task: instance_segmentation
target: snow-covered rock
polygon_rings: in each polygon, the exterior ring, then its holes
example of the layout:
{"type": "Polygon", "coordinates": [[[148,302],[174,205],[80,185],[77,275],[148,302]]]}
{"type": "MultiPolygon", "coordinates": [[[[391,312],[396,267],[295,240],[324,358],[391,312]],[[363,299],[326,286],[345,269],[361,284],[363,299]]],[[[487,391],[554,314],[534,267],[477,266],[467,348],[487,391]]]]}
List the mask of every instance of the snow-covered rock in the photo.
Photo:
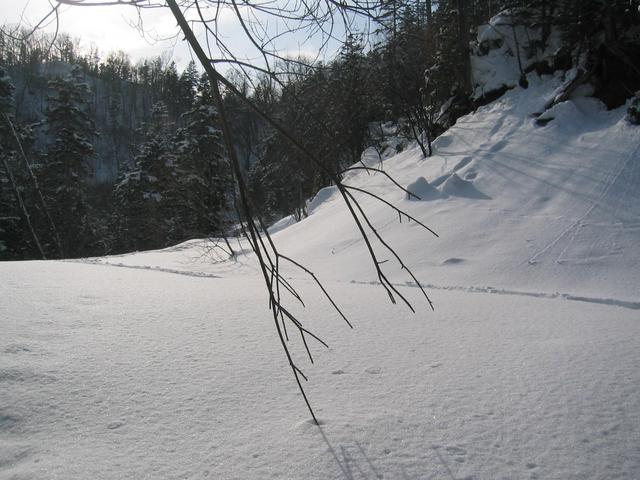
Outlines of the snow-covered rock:
{"type": "Polygon", "coordinates": [[[560,32],[552,31],[546,41],[544,52],[540,48],[543,33],[541,28],[529,26],[518,20],[518,16],[525,12],[521,10],[505,10],[490,19],[488,23],[479,27],[476,40],[473,45],[471,58],[472,80],[474,90],[473,97],[477,99],[496,91],[507,88],[512,88],[526,81],[522,73],[537,62],[552,62],[553,56],[559,49],[561,45],[560,32]]]}

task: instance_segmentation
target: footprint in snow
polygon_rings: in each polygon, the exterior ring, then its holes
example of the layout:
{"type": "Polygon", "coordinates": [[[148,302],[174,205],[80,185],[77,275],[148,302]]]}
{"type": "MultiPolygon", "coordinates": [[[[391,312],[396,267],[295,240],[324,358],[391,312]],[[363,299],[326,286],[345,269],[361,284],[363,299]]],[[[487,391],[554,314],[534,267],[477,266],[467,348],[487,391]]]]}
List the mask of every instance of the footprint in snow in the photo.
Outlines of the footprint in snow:
{"type": "Polygon", "coordinates": [[[10,368],[8,369],[0,369],[0,382],[14,382],[37,383],[48,384],[57,381],[56,377],[46,374],[35,372],[29,370],[15,369],[10,368]]]}
{"type": "Polygon", "coordinates": [[[14,415],[6,414],[0,414],[0,432],[7,431],[11,430],[14,426],[18,424],[20,420],[20,418],[14,415]]]}
{"type": "Polygon", "coordinates": [[[441,264],[444,265],[454,265],[459,264],[465,262],[465,260],[461,258],[453,257],[452,257],[444,260],[441,264]]]}
{"type": "Polygon", "coordinates": [[[4,353],[15,354],[31,352],[31,348],[25,345],[18,344],[14,344],[6,347],[3,351],[4,353]]]}
{"type": "Polygon", "coordinates": [[[445,450],[449,453],[453,455],[466,455],[467,451],[464,449],[460,447],[454,446],[449,446],[451,447],[446,447],[445,450]]]}

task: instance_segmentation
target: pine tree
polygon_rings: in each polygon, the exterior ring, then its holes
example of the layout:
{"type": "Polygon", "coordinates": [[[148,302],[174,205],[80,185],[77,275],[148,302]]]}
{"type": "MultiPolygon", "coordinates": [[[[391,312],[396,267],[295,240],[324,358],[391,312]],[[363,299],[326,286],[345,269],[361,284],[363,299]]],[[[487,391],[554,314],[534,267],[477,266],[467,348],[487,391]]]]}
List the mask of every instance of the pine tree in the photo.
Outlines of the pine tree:
{"type": "Polygon", "coordinates": [[[249,182],[253,198],[263,218],[267,221],[271,221],[292,213],[299,219],[306,215],[305,208],[305,201],[312,193],[310,186],[310,176],[300,168],[293,151],[287,148],[283,140],[279,135],[273,134],[265,138],[264,149],[264,155],[252,167],[249,173],[249,182]]]}
{"type": "Polygon", "coordinates": [[[181,75],[178,82],[179,100],[180,107],[185,110],[189,110],[194,106],[199,82],[199,77],[195,62],[191,60],[188,65],[181,75]]]}
{"type": "Polygon", "coordinates": [[[150,121],[144,127],[144,139],[134,160],[134,166],[122,176],[115,188],[116,201],[119,207],[116,213],[118,244],[120,250],[148,249],[162,247],[181,239],[181,229],[179,224],[178,209],[179,200],[175,146],[172,134],[173,124],[170,120],[166,105],[162,102],[156,102],[152,108],[150,121]]]}
{"type": "Polygon", "coordinates": [[[180,80],[175,62],[172,61],[162,73],[161,88],[162,95],[161,100],[167,105],[169,114],[175,119],[182,113],[180,80]]]}
{"type": "Polygon", "coordinates": [[[179,130],[177,136],[177,156],[179,173],[177,179],[178,184],[180,213],[180,226],[182,235],[187,238],[215,235],[223,233],[225,228],[225,216],[227,208],[227,196],[231,188],[230,168],[223,154],[221,133],[217,125],[217,111],[212,105],[199,101],[195,108],[185,115],[186,126],[179,130]]]}
{"type": "MultiPolygon", "coordinates": [[[[346,163],[353,163],[358,161],[363,150],[369,121],[367,93],[365,89],[365,64],[364,47],[362,41],[351,34],[341,49],[338,61],[334,63],[334,73],[331,78],[332,103],[335,113],[336,136],[339,144],[347,148],[347,158],[339,159],[346,163]]],[[[330,167],[335,171],[340,170],[340,164],[330,167]]]]}
{"type": "Polygon", "coordinates": [[[40,176],[48,203],[51,207],[53,220],[60,233],[64,256],[80,256],[86,253],[95,236],[86,195],[90,161],[94,154],[93,146],[91,140],[98,134],[88,110],[89,87],[84,81],[80,68],[75,66],[67,78],[55,78],[48,83],[52,93],[49,97],[46,110],[47,130],[50,141],[40,176]]]}

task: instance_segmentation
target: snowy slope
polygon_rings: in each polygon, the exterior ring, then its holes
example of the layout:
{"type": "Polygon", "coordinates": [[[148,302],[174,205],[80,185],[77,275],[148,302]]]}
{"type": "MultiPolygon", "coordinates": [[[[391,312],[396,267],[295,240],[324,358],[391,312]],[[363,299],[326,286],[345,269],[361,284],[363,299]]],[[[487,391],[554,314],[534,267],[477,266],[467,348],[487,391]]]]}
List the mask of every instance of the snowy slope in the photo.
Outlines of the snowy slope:
{"type": "MultiPolygon", "coordinates": [[[[498,101],[463,119],[436,141],[436,157],[422,160],[415,149],[385,161],[385,169],[406,187],[422,176],[433,185],[444,182],[438,187],[444,198],[421,202],[409,201],[381,176],[354,175],[352,184],[369,186],[435,229],[442,236],[438,240],[420,232],[418,227],[397,227],[397,216],[369,199],[363,200],[389,240],[405,254],[423,282],[446,286],[490,286],[527,290],[550,294],[554,292],[640,301],[640,130],[624,122],[624,108],[608,113],[595,99],[584,98],[558,105],[551,113],[556,118],[544,127],[536,126],[531,114],[542,111],[543,104],[553,96],[559,80],[543,82],[531,75],[529,90],[516,89],[498,101]]],[[[362,268],[363,250],[351,228],[344,208],[336,195],[324,208],[315,210],[309,219],[279,233],[276,238],[299,258],[319,259],[318,269],[326,265],[325,274],[372,279],[362,268]],[[333,235],[322,231],[330,224],[333,235]]]]}
{"type": "MultiPolygon", "coordinates": [[[[360,195],[362,203],[385,238],[406,258],[421,282],[438,288],[511,290],[548,296],[578,296],[639,306],[640,297],[640,130],[624,121],[625,107],[609,112],[593,98],[578,98],[558,105],[544,116],[555,119],[542,128],[531,115],[540,112],[562,82],[560,78],[539,79],[535,74],[529,76],[530,89],[514,89],[497,101],[464,118],[435,141],[435,156],[423,160],[417,147],[384,161],[384,169],[401,184],[416,189],[423,201],[410,200],[381,174],[349,173],[345,183],[374,191],[436,230],[440,238],[433,237],[414,224],[399,224],[397,214],[374,199],[360,195]]],[[[309,206],[310,216],[297,224],[287,218],[274,228],[274,239],[283,252],[311,266],[322,278],[343,281],[370,282],[376,278],[356,228],[335,187],[321,190],[309,206]]],[[[225,264],[211,265],[200,261],[203,253],[197,242],[170,249],[175,255],[157,252],[97,260],[103,262],[162,266],[173,269],[213,273],[248,270],[254,267],[225,264]]],[[[365,162],[377,168],[380,160],[369,150],[362,156],[365,162]]],[[[410,279],[398,271],[394,276],[400,284],[410,279]]],[[[390,262],[384,266],[391,272],[398,269],[390,262]]]]}
{"type": "MultiPolygon", "coordinates": [[[[312,425],[287,366],[266,306],[266,296],[252,256],[245,252],[235,261],[224,261],[199,240],[163,250],[74,262],[19,262],[0,265],[0,479],[88,478],[353,479],[637,479],[640,471],[640,130],[624,124],[624,109],[608,112],[588,97],[558,105],[546,127],[536,126],[530,114],[538,111],[562,80],[530,78],[529,90],[515,89],[495,103],[466,117],[436,141],[436,156],[423,160],[415,148],[384,161],[383,167],[403,185],[413,185],[424,200],[409,200],[380,175],[351,173],[347,183],[370,188],[434,228],[441,238],[432,237],[412,224],[397,225],[397,216],[373,199],[363,197],[363,204],[387,239],[406,258],[437,303],[432,313],[408,279],[390,261],[384,265],[418,308],[417,316],[388,302],[362,252],[362,244],[337,195],[328,188],[314,200],[309,218],[279,230],[273,237],[282,251],[312,267],[354,323],[355,330],[345,327],[311,282],[298,272],[288,271],[308,304],[301,319],[331,345],[328,351],[313,345],[315,365],[306,363],[298,344],[291,345],[309,379],[308,392],[323,425],[312,425]]],[[[378,159],[366,151],[363,161],[377,165],[378,159]]]]}

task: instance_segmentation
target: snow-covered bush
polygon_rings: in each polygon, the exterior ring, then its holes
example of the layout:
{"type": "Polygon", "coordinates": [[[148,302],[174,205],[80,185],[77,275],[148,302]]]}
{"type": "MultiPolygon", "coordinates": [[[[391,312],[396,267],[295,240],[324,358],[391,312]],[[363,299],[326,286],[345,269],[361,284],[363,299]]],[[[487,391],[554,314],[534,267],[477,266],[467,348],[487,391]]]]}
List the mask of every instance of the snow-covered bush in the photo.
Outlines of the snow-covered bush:
{"type": "Polygon", "coordinates": [[[635,96],[632,100],[628,108],[626,117],[627,121],[634,125],[640,125],[640,91],[638,91],[635,96]]]}

